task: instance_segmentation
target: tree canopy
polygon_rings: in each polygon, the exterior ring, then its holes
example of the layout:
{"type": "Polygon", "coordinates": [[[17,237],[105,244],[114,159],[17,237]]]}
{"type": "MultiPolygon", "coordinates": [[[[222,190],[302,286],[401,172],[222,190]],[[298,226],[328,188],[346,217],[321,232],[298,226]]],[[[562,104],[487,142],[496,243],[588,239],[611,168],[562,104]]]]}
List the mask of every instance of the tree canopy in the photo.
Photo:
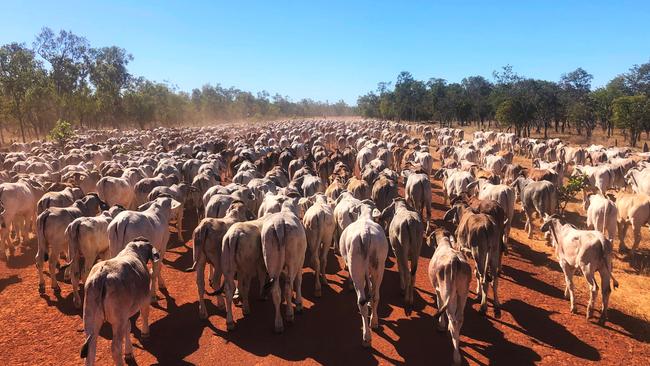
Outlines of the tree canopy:
{"type": "Polygon", "coordinates": [[[35,38],[32,47],[17,42],[0,46],[0,142],[4,142],[4,131],[19,134],[23,141],[30,137],[43,138],[55,125],[56,121],[63,120],[79,128],[101,128],[144,127],[162,125],[167,126],[252,118],[276,118],[356,114],[356,108],[349,106],[342,100],[335,103],[314,101],[310,99],[292,100],[288,97],[263,91],[255,94],[232,87],[226,88],[218,84],[206,84],[189,92],[185,92],[168,83],[149,80],[132,74],[128,67],[134,57],[126,50],[117,46],[93,47],[86,38],[65,30],[56,32],[49,28],[43,28],[35,38]]]}
{"type": "MultiPolygon", "coordinates": [[[[474,123],[481,128],[487,124],[488,129],[495,120],[501,128],[514,130],[518,136],[530,136],[531,129],[546,136],[549,129],[563,132],[568,129],[574,129],[577,133],[589,136],[598,125],[611,137],[614,127],[623,128],[632,143],[636,143],[639,131],[650,131],[650,123],[629,122],[633,117],[615,117],[616,99],[625,96],[647,96],[650,91],[650,63],[632,66],[627,72],[617,76],[604,86],[592,89],[593,76],[581,67],[562,75],[558,81],[552,81],[529,78],[517,74],[509,64],[493,72],[491,80],[479,75],[466,77],[459,83],[452,83],[440,78],[432,78],[425,82],[417,80],[408,72],[400,72],[394,85],[389,82],[379,82],[377,90],[358,97],[358,112],[367,117],[412,121],[430,121],[445,125],[456,123],[461,126],[474,123]],[[638,126],[631,130],[631,125],[638,126]]],[[[617,109],[621,109],[624,100],[619,101],[617,109]]]]}

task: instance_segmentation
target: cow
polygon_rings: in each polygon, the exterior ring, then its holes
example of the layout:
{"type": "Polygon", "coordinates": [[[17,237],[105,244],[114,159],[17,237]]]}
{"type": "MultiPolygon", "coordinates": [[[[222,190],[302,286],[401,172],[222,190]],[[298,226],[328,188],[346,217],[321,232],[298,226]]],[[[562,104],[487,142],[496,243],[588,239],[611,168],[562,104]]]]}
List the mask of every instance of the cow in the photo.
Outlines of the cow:
{"type": "MultiPolygon", "coordinates": [[[[232,307],[235,291],[235,275],[237,275],[239,292],[242,304],[242,313],[247,316],[250,312],[249,291],[251,282],[256,273],[260,284],[260,290],[264,292],[264,286],[266,275],[266,270],[263,258],[261,239],[261,230],[264,223],[264,217],[259,219],[245,222],[234,223],[225,234],[222,241],[221,266],[223,271],[224,281],[223,291],[225,295],[226,311],[226,320],[227,330],[233,330],[235,326],[232,307]]],[[[260,292],[260,297],[264,296],[260,292]]]]}
{"type": "MultiPolygon", "coordinates": [[[[112,220],[107,229],[109,237],[109,253],[112,258],[123,249],[127,243],[138,237],[146,237],[163,258],[166,251],[169,237],[168,224],[173,211],[179,208],[180,203],[168,196],[162,196],[139,207],[141,211],[125,211],[120,213],[112,220]]],[[[153,276],[151,290],[151,296],[152,302],[156,300],[156,287],[158,280],[160,288],[166,288],[164,281],[161,275],[161,267],[159,263],[154,263],[153,270],[153,276]]]]}
{"type": "Polygon", "coordinates": [[[48,261],[48,270],[50,275],[52,288],[57,294],[60,290],[56,277],[55,266],[58,262],[60,254],[68,249],[67,237],[65,231],[69,224],[77,218],[84,216],[94,216],[100,212],[110,208],[93,193],[87,195],[76,201],[69,207],[60,208],[56,207],[48,208],[39,215],[37,219],[37,232],[38,248],[35,259],[39,280],[39,292],[44,294],[45,288],[45,282],[43,272],[44,261],[48,261]]]}
{"type": "Polygon", "coordinates": [[[650,196],[645,194],[627,193],[623,191],[616,193],[617,222],[619,237],[619,252],[626,252],[625,242],[624,242],[628,227],[631,225],[633,230],[633,237],[632,254],[634,255],[641,239],[640,229],[650,221],[650,196]]]}
{"type": "Polygon", "coordinates": [[[526,219],[525,230],[527,230],[528,238],[532,238],[532,214],[536,211],[540,217],[544,217],[544,214],[551,215],[555,213],[557,209],[557,191],[555,187],[551,182],[545,181],[534,181],[529,178],[519,177],[510,186],[515,189],[516,197],[521,201],[526,219]]]}
{"type": "Polygon", "coordinates": [[[316,297],[320,297],[322,293],[321,285],[327,285],[327,281],[325,274],[327,264],[328,254],[333,242],[334,231],[336,224],[334,218],[333,210],[330,202],[324,194],[318,194],[313,197],[313,205],[307,209],[304,215],[303,220],[307,241],[307,249],[311,257],[311,265],[315,272],[315,288],[314,293],[316,297]]]}
{"type": "Polygon", "coordinates": [[[83,191],[79,188],[71,187],[67,187],[61,191],[55,192],[47,192],[38,200],[37,205],[37,214],[41,213],[46,209],[52,207],[66,207],[72,205],[76,200],[81,199],[84,195],[83,191]]]}
{"type": "Polygon", "coordinates": [[[410,204],[422,218],[426,216],[427,220],[431,220],[431,206],[432,200],[431,185],[429,177],[426,173],[421,173],[417,172],[413,173],[405,169],[401,174],[406,177],[405,190],[404,188],[406,202],[410,204]]]}
{"type": "Polygon", "coordinates": [[[130,337],[131,325],[130,318],[139,312],[143,322],[141,333],[142,338],[147,339],[149,335],[148,317],[149,313],[149,292],[151,280],[147,264],[150,260],[155,264],[159,262],[160,256],[155,247],[144,238],[138,238],[127,244],[114,258],[97,263],[91,270],[84,287],[85,292],[83,310],[83,321],[86,338],[80,353],[87,366],[94,365],[96,353],[96,344],[99,333],[105,320],[112,325],[112,335],[111,350],[113,361],[116,365],[123,365],[122,353],[124,348],[126,360],[133,360],[133,349],[130,337]]]}
{"type": "Polygon", "coordinates": [[[282,300],[280,285],[280,275],[285,274],[283,297],[286,303],[286,321],[290,323],[294,322],[294,313],[293,304],[296,304],[296,312],[302,312],[302,296],[301,291],[302,271],[307,246],[305,230],[301,221],[294,213],[292,209],[285,205],[280,212],[271,214],[265,218],[261,231],[261,239],[264,262],[269,276],[269,281],[263,286],[270,291],[275,309],[274,331],[281,334],[284,329],[283,321],[280,312],[280,307],[282,300]],[[291,300],[294,289],[296,293],[295,301],[291,300]]]}
{"type": "MultiPolygon", "coordinates": [[[[195,229],[193,233],[193,266],[186,271],[192,271],[196,270],[196,280],[199,299],[199,315],[201,319],[206,319],[208,315],[204,300],[205,290],[205,267],[207,263],[211,264],[214,269],[212,273],[211,283],[214,287],[218,287],[221,281],[222,272],[221,261],[222,239],[226,232],[232,224],[250,219],[253,219],[252,214],[245,206],[243,202],[237,200],[232,203],[223,218],[204,218],[195,229]]],[[[223,298],[218,295],[218,307],[224,308],[223,298]]]]}
{"type": "Polygon", "coordinates": [[[371,346],[371,333],[370,328],[377,329],[379,325],[377,309],[380,299],[380,288],[383,278],[385,262],[387,257],[389,244],[382,227],[372,219],[381,213],[371,204],[362,203],[356,206],[359,218],[344,229],[339,242],[339,249],[342,257],[343,257],[356,293],[358,307],[361,314],[363,331],[362,344],[365,348],[371,346]],[[368,315],[368,305],[370,305],[371,315],[368,315]],[[366,295],[366,286],[370,292],[366,295]]]}
{"type": "Polygon", "coordinates": [[[577,308],[574,299],[574,287],[572,279],[577,269],[581,270],[590,288],[590,297],[586,313],[587,321],[591,318],[593,306],[597,296],[598,287],[595,277],[595,272],[599,272],[601,277],[602,299],[602,309],[599,324],[604,324],[607,318],[608,302],[611,291],[610,284],[610,279],[616,289],[619,285],[612,273],[612,243],[599,231],[580,230],[569,224],[562,224],[558,215],[545,215],[541,230],[550,234],[557,258],[564,274],[566,283],[565,296],[570,298],[570,309],[572,313],[577,313],[577,308]]]}

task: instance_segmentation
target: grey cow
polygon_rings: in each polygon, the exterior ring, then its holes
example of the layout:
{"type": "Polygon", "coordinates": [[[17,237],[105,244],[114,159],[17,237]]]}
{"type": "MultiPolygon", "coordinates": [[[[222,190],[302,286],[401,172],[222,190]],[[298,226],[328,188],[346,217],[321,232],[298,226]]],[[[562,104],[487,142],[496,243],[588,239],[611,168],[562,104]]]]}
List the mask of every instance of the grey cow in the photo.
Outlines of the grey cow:
{"type": "Polygon", "coordinates": [[[126,360],[133,360],[133,349],[130,337],[131,323],[129,319],[139,311],[143,321],[141,334],[143,338],[147,338],[149,334],[148,316],[149,312],[149,290],[151,280],[147,264],[151,260],[154,264],[159,262],[160,256],[157,250],[145,238],[138,238],[126,245],[115,258],[97,263],[92,269],[85,284],[85,294],[83,310],[83,320],[86,339],[81,351],[81,357],[86,359],[85,365],[95,365],[96,343],[102,325],[106,320],[111,324],[113,333],[111,348],[112,357],[115,365],[123,365],[122,352],[124,347],[126,360]]]}

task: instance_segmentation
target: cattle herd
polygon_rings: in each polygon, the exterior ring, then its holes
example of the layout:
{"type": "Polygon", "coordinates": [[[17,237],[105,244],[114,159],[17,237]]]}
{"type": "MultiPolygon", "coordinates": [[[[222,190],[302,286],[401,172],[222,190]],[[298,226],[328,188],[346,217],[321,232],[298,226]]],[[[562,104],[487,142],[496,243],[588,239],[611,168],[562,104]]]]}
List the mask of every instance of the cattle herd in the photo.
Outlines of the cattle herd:
{"type": "Polygon", "coordinates": [[[405,307],[411,306],[422,243],[436,248],[427,269],[438,307],[434,326],[451,333],[454,363],[460,363],[459,338],[473,270],[481,314],[487,311],[490,286],[494,315],[499,318],[498,282],[517,203],[521,205],[528,235],[532,236],[535,212],[542,222],[540,229],[555,253],[566,280],[565,294],[570,300],[570,311],[575,312],[573,276],[579,269],[589,283],[588,319],[599,291],[595,273],[599,271],[602,306],[599,321],[605,323],[611,287],[613,242],[618,231],[620,251],[628,250],[623,242],[630,224],[634,233],[631,256],[640,242],[640,229],[650,221],[650,155],[623,148],[569,146],[558,139],[529,139],[502,132],[478,131],[467,142],[463,130],[374,120],[353,121],[311,120],[270,122],[262,125],[231,124],[211,127],[115,131],[82,131],[62,148],[50,142],[16,143],[0,155],[0,258],[11,256],[34,232],[39,244],[35,260],[41,294],[46,291],[45,262],[52,292],[62,291],[55,275],[61,270],[72,285],[74,305],[82,309],[85,338],[80,355],[93,365],[97,338],[103,322],[111,323],[113,334],[111,351],[115,365],[133,357],[129,318],[140,312],[142,337],[149,336],[148,316],[150,303],[157,301],[157,290],[166,288],[161,265],[172,229],[183,242],[183,215],[190,213],[200,218],[193,232],[193,265],[186,270],[196,272],[199,317],[208,318],[205,295],[216,296],[218,307],[225,308],[227,329],[234,330],[233,303],[240,303],[244,316],[251,312],[249,302],[252,281],[259,281],[259,298],[270,296],[275,308],[273,331],[280,333],[302,308],[302,275],[305,265],[315,272],[314,297],[321,296],[330,249],[343,260],[362,320],[362,346],[371,346],[372,330],[379,326],[380,289],[389,251],[393,252],[399,272],[400,289],[405,307]],[[559,214],[558,189],[571,174],[587,177],[583,197],[588,227],[585,231],[565,222],[559,214]],[[441,221],[431,219],[432,186],[439,179],[450,207],[441,221]],[[515,156],[533,160],[531,169],[512,163],[515,156]],[[206,293],[206,266],[211,290],[206,293]],[[432,169],[437,158],[441,169],[432,169]]]}

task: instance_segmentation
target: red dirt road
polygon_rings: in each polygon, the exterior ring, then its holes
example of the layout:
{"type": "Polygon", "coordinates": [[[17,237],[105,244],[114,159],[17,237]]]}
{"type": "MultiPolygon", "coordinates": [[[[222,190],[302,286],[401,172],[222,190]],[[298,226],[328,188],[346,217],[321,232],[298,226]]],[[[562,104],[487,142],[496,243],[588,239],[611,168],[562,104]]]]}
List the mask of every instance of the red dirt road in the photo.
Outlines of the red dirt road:
{"type": "MultiPolygon", "coordinates": [[[[237,365],[302,363],[307,364],[354,365],[395,364],[422,365],[451,364],[451,343],[447,333],[439,333],[434,329],[432,315],[435,311],[430,284],[426,276],[426,269],[432,253],[428,247],[423,247],[417,275],[415,305],[409,316],[405,313],[399,291],[399,282],[393,258],[382,283],[379,312],[381,330],[373,334],[372,350],[361,348],[361,322],[354,293],[341,289],[343,271],[338,260],[330,260],[328,270],[329,288],[324,288],[322,299],[313,298],[313,271],[306,269],[303,282],[304,310],[282,335],[273,334],[273,302],[252,301],[252,314],[244,318],[239,308],[235,311],[236,331],[225,331],[225,312],[208,302],[209,321],[201,321],[198,316],[195,274],[182,271],[191,265],[191,242],[184,245],[173,245],[165,258],[163,273],[169,291],[151,311],[151,339],[143,342],[138,329],[134,328],[135,357],[138,365],[228,364],[237,365]]],[[[584,279],[576,276],[578,315],[570,314],[568,301],[563,299],[564,279],[556,260],[541,248],[543,242],[527,240],[521,230],[523,223],[516,217],[510,256],[505,257],[499,289],[503,310],[502,319],[494,319],[491,306],[486,317],[479,315],[474,293],[469,298],[462,334],[462,353],[468,364],[524,365],[535,364],[558,365],[599,363],[608,364],[647,365],[650,359],[650,324],[618,310],[615,303],[611,304],[610,319],[604,328],[596,324],[596,319],[587,322],[584,317],[588,296],[584,279]]],[[[32,239],[31,246],[7,263],[0,262],[0,365],[80,365],[79,351],[84,339],[80,311],[73,308],[70,284],[63,284],[61,298],[55,297],[48,285],[45,296],[38,295],[36,270],[33,264],[36,242],[32,239]]],[[[98,365],[110,364],[110,327],[105,325],[98,343],[98,365]]],[[[439,219],[445,208],[437,187],[434,191],[434,218],[439,219]]]]}

